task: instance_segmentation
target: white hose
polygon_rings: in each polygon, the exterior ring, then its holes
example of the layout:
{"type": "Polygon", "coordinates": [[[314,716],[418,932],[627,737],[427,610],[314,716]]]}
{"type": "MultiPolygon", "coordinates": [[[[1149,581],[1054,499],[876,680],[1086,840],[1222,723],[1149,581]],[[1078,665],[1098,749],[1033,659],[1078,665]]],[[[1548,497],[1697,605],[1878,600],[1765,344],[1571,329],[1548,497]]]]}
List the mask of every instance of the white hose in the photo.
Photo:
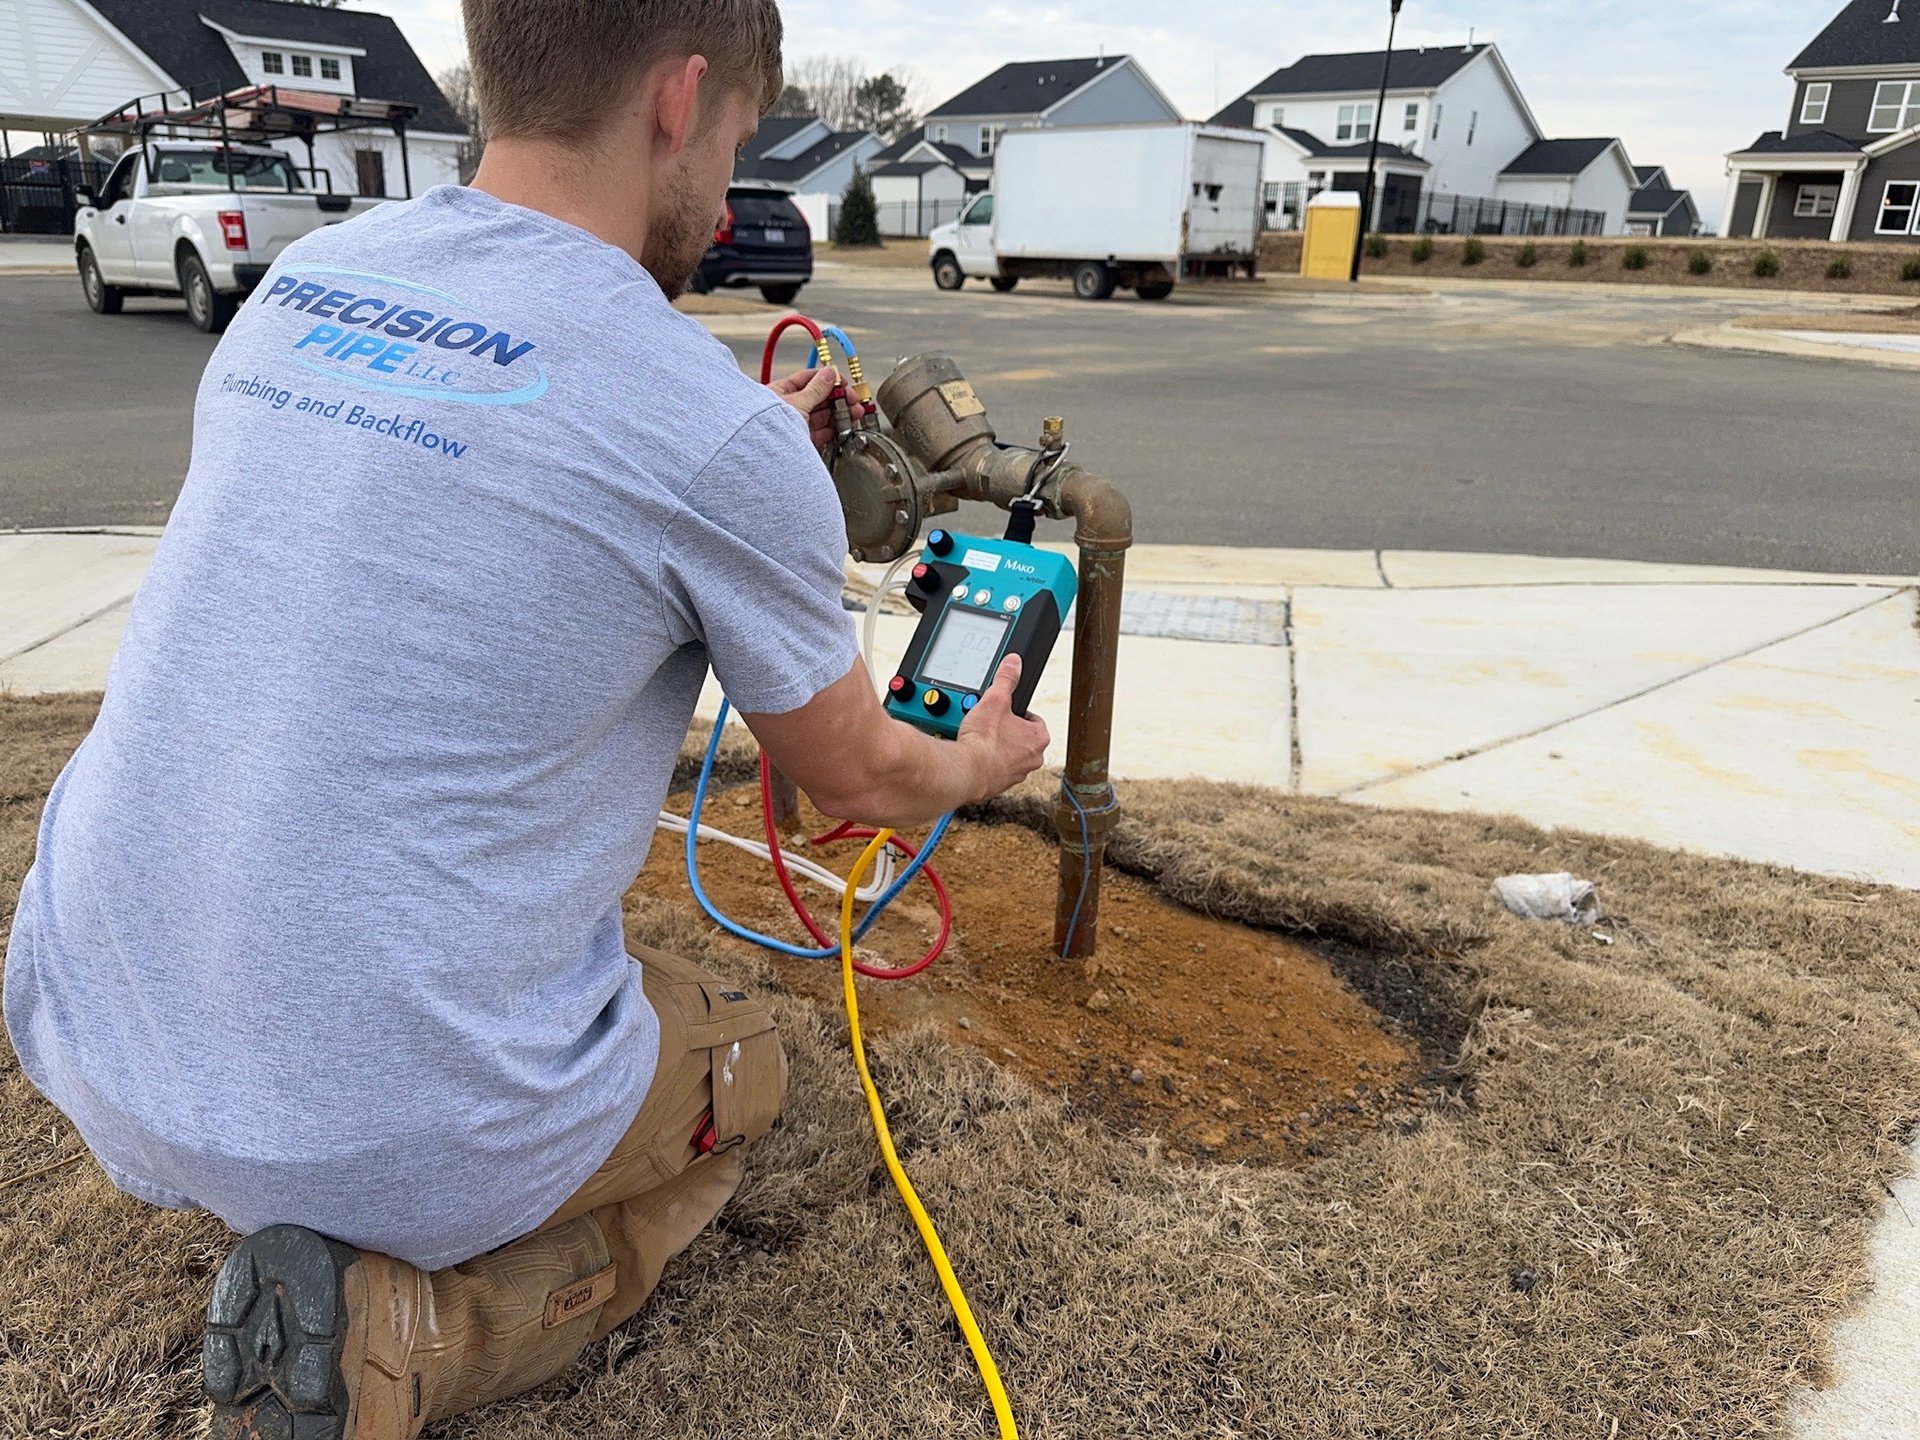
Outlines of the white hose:
{"type": "MultiPolygon", "coordinates": [[[[844,894],[845,879],[813,860],[783,849],[781,853],[789,870],[795,877],[811,880],[837,895],[844,894]]],[[[872,903],[890,886],[895,874],[895,863],[892,849],[884,849],[874,877],[856,892],[857,902],[864,904],[872,903]]],[[[702,823],[699,829],[699,839],[723,843],[770,862],[771,856],[768,846],[761,842],[741,838],[702,823]]],[[[685,835],[688,827],[687,818],[661,810],[658,822],[660,828],[677,835],[685,835]]]]}
{"type": "MultiPolygon", "coordinates": [[[[877,636],[877,622],[881,607],[888,592],[895,587],[895,579],[901,569],[916,558],[915,552],[910,548],[889,566],[867,603],[863,625],[862,653],[871,677],[878,686],[880,678],[874,667],[874,654],[877,636]]],[[[907,582],[903,582],[897,587],[904,591],[907,582]]]]}

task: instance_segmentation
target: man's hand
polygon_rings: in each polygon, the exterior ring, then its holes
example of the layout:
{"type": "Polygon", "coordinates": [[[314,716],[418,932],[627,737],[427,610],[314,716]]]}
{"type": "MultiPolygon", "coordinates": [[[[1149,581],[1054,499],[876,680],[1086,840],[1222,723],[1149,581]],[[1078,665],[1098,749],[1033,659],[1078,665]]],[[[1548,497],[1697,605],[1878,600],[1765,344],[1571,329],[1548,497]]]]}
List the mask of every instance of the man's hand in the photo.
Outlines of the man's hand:
{"type": "MultiPolygon", "coordinates": [[[[835,439],[835,415],[829,399],[833,388],[847,384],[836,368],[829,367],[799,371],[770,383],[771,391],[808,418],[812,441],[816,448],[824,450],[835,439]]],[[[869,412],[870,407],[863,405],[849,393],[846,400],[850,420],[856,424],[869,412]]]]}
{"type": "Polygon", "coordinates": [[[975,772],[984,789],[978,800],[991,798],[1011,789],[1043,766],[1051,737],[1045,722],[1037,717],[1018,717],[1013,711],[1014,694],[1022,672],[1022,659],[1017,655],[1008,655],[1002,662],[991,685],[962,724],[957,743],[974,751],[975,772]]]}

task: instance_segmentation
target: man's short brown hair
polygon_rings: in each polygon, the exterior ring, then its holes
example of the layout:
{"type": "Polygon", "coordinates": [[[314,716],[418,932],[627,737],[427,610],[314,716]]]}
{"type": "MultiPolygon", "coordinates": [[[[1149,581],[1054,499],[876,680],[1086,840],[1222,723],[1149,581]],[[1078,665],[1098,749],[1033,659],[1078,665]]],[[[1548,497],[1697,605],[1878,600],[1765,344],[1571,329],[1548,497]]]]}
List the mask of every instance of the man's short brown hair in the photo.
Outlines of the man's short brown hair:
{"type": "Polygon", "coordinates": [[[776,0],[463,0],[469,62],[487,135],[569,141],[582,139],[610,114],[639,74],[663,60],[700,54],[709,61],[711,78],[723,88],[744,91],[765,111],[782,92],[782,23],[776,0]]]}

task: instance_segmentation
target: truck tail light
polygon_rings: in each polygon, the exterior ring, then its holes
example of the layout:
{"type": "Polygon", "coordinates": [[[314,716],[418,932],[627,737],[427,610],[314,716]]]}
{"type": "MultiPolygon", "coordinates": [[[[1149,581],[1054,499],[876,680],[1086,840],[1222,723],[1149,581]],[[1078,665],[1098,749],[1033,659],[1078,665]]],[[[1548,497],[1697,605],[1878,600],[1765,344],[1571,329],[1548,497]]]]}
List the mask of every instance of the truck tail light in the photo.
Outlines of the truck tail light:
{"type": "Polygon", "coordinates": [[[225,246],[231,250],[244,250],[248,248],[248,239],[244,212],[239,210],[222,210],[217,216],[225,246]]]}
{"type": "Polygon", "coordinates": [[[727,245],[733,243],[736,219],[734,210],[730,203],[725,203],[724,216],[721,225],[715,230],[714,243],[718,245],[727,245]]]}

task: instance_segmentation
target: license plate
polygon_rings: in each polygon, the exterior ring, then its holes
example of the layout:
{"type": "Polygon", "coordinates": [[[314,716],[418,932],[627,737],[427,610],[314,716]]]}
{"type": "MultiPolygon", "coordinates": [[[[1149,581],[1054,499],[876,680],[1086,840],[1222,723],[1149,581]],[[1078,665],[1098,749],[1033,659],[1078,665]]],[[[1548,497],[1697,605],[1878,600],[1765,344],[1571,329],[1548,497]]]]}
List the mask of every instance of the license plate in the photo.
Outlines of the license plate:
{"type": "Polygon", "coordinates": [[[771,228],[764,231],[764,239],[768,244],[780,245],[786,242],[787,234],[784,230],[771,228]]]}

